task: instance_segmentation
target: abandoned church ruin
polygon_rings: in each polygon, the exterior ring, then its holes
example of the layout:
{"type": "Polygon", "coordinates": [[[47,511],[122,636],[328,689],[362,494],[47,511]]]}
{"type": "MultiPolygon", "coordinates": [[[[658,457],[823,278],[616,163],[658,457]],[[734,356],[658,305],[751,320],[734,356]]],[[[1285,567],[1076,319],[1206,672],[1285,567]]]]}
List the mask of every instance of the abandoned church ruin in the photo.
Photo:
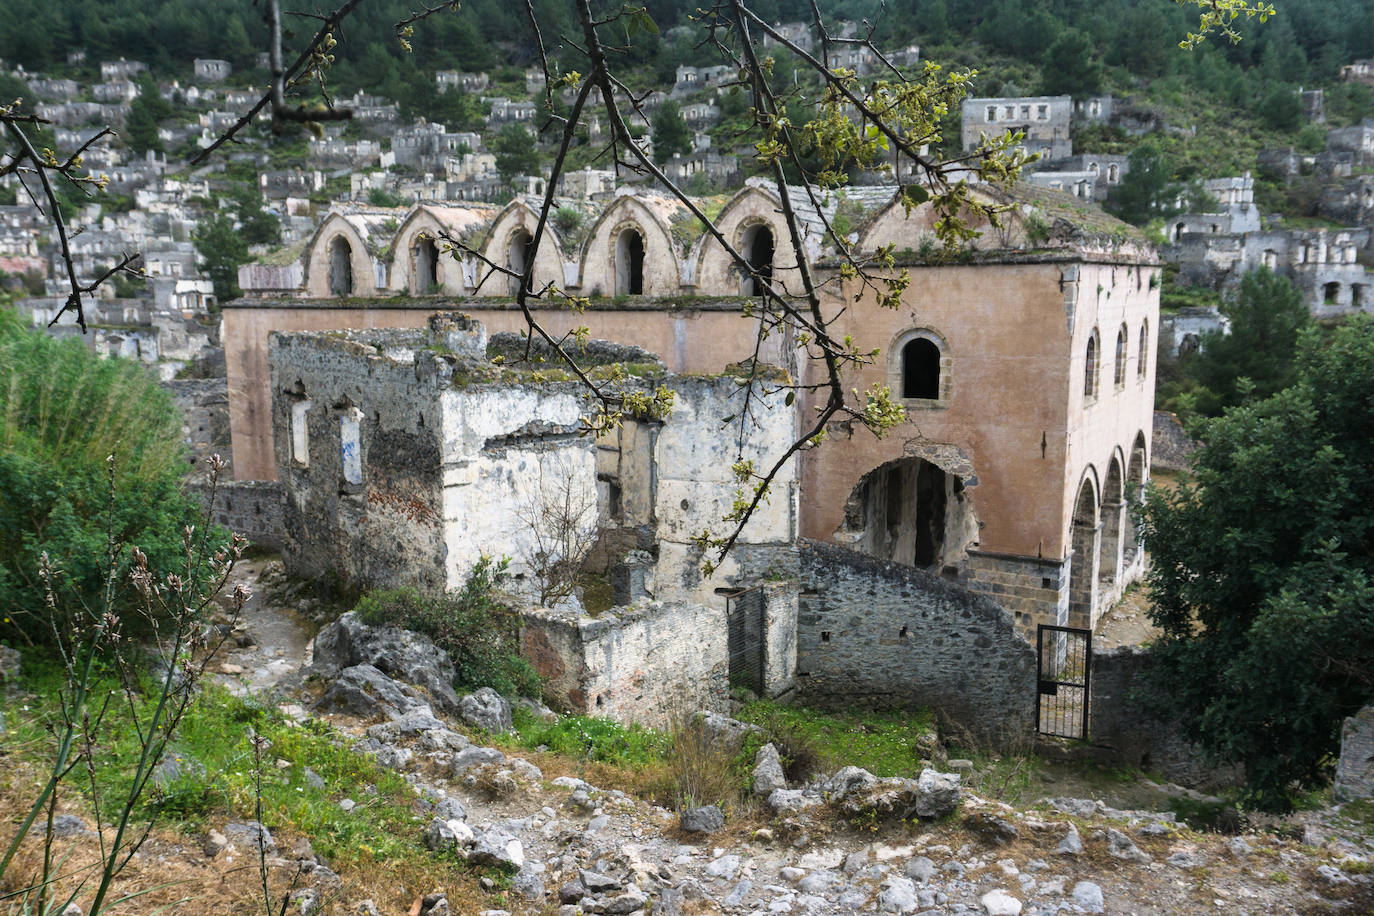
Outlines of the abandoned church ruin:
{"type": "MultiPolygon", "coordinates": [[[[524,199],[502,208],[421,204],[407,211],[343,209],[323,221],[300,264],[224,310],[236,475],[280,482],[286,495],[287,563],[303,575],[332,569],[359,583],[455,588],[481,555],[509,556],[521,587],[538,596],[539,565],[553,556],[531,533],[530,514],[553,494],[581,496],[594,549],[585,562],[611,581],[615,607],[593,613],[569,600],[527,614],[526,648],[568,707],[649,720],[683,699],[711,708],[741,679],[761,693],[834,692],[933,703],[991,734],[1033,729],[1037,624],[1089,627],[1143,571],[1143,546],[1130,509],[1148,475],[1160,265],[1127,227],[1052,190],[1021,186],[994,199],[1008,210],[960,259],[931,256],[934,216],[927,205],[906,213],[892,189],[858,188],[842,201],[861,251],[891,244],[912,277],[899,309],[879,309],[854,281],[840,281],[816,213],[799,200],[812,269],[828,278],[826,306],[859,349],[881,354],[847,382],[858,391],[885,384],[906,409],[906,422],[882,439],[839,422],[788,467],[720,571],[704,579],[695,535],[718,528],[738,489],[729,467],[742,456],[763,463],[789,445],[813,407],[804,391],[791,403],[754,385],[754,408],[741,420],[742,362],[754,356],[755,329],[740,307],[753,290],[714,241],[693,231],[676,201],[628,192],[531,251],[535,212],[524,199]],[[505,360],[523,323],[508,279],[434,247],[440,231],[464,238],[498,264],[533,265],[533,279],[592,299],[581,317],[536,301],[536,315],[556,334],[584,322],[601,341],[587,357],[594,368],[673,395],[670,415],[639,418],[601,440],[582,435],[583,392],[554,365],[505,360]]],[[[798,273],[773,191],[751,185],[722,205],[719,226],[755,266],[785,285],[798,273]]],[[[803,384],[815,375],[797,344],[778,335],[763,341],[758,358],[803,384]]]]}

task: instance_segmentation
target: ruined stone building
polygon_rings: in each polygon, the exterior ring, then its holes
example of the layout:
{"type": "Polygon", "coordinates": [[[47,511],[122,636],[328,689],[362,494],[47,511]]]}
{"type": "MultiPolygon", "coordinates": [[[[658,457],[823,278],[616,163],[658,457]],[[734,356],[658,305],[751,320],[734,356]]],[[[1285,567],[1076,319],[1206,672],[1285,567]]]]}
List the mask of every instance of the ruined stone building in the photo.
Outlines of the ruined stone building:
{"type": "Polygon", "coordinates": [[[964,151],[974,150],[981,145],[983,136],[997,137],[1007,132],[1024,131],[1023,147],[1050,160],[1072,156],[1071,125],[1074,113],[1074,103],[1070,96],[1043,97],[967,98],[962,101],[961,139],[964,151]]]}
{"type": "MultiPolygon", "coordinates": [[[[1158,265],[1122,224],[1051,191],[1021,187],[1002,199],[1011,208],[1004,228],[987,227],[963,260],[927,259],[934,219],[927,206],[906,214],[891,189],[851,189],[847,202],[860,249],[892,243],[913,277],[899,310],[879,310],[842,284],[831,287],[827,307],[843,313],[836,331],[852,334],[860,349],[880,349],[880,359],[851,380],[857,389],[887,384],[907,408],[909,421],[883,441],[839,423],[800,463],[797,529],[799,535],[950,580],[999,601],[1026,633],[1038,622],[1091,623],[1142,570],[1142,556],[1127,504],[1147,474],[1158,300],[1158,265]]],[[[344,207],[327,217],[305,249],[302,287],[287,296],[245,298],[224,308],[224,323],[236,471],[240,478],[271,479],[277,475],[268,364],[270,331],[422,327],[436,309],[461,308],[495,332],[522,330],[524,320],[512,305],[512,281],[485,268],[479,259],[446,256],[435,239],[440,230],[469,241],[493,261],[519,268],[533,261],[533,282],[592,298],[585,315],[537,302],[536,315],[556,334],[585,322],[596,336],[657,353],[671,373],[719,373],[724,366],[754,356],[754,324],[741,315],[742,299],[752,292],[722,248],[693,228],[679,201],[630,191],[603,205],[581,203],[581,221],[551,226],[539,251],[529,250],[535,212],[525,199],[505,206],[423,204],[404,211],[344,207]]],[[[747,186],[720,209],[719,226],[747,256],[785,283],[795,270],[773,191],[747,186]]],[[[807,383],[816,370],[779,334],[764,341],[758,356],[807,383]]],[[[809,259],[822,272],[833,270],[818,218],[797,192],[809,259]]],[[[813,414],[804,392],[793,407],[792,429],[813,414]]]]}

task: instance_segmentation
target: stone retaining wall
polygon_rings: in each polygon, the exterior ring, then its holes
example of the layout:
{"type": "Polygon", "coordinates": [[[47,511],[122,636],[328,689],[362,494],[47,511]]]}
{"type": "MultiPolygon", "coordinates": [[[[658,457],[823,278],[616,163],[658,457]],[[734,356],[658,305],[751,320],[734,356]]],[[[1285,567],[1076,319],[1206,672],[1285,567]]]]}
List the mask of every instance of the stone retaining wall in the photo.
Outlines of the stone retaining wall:
{"type": "MultiPolygon", "coordinates": [[[[215,490],[212,521],[246,536],[254,546],[273,551],[281,551],[285,543],[284,499],[280,483],[273,481],[222,481],[215,490]]],[[[205,483],[191,483],[187,485],[187,492],[204,504],[210,497],[210,486],[205,483]]]]}

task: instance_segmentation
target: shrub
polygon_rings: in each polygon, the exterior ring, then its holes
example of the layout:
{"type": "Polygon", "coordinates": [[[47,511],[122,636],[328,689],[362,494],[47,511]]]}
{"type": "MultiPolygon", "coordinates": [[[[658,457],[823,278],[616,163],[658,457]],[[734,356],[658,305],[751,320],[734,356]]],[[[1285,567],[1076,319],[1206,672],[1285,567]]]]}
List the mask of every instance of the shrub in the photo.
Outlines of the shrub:
{"type": "Polygon", "coordinates": [[[518,655],[519,619],[514,610],[497,598],[496,591],[503,578],[509,561],[483,558],[474,568],[460,591],[450,594],[423,593],[409,588],[369,591],[354,609],[362,621],[370,625],[393,625],[421,633],[450,654],[456,668],[458,683],[473,687],[489,686],[503,694],[540,696],[541,682],[531,665],[518,655]]]}
{"type": "Polygon", "coordinates": [[[180,492],[179,481],[184,464],[180,417],[169,396],[139,364],[117,359],[101,359],[76,340],[61,341],[22,326],[13,313],[0,313],[0,606],[7,612],[0,620],[0,638],[33,643],[48,643],[63,619],[50,619],[37,571],[43,553],[51,559],[58,608],[100,607],[107,578],[114,589],[116,610],[129,607],[127,550],[119,548],[112,570],[103,570],[108,542],[142,548],[154,569],[175,569],[183,552],[183,528],[201,523],[200,506],[180,492]],[[113,481],[106,464],[113,457],[113,481]]]}

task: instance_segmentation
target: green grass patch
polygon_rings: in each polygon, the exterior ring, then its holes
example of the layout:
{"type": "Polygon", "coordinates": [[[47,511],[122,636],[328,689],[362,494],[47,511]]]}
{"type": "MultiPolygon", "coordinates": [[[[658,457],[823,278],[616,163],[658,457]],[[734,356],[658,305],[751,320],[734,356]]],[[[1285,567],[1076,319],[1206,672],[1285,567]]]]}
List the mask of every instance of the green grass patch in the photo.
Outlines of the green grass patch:
{"type": "Polygon", "coordinates": [[[667,734],[635,724],[627,726],[605,718],[573,715],[564,715],[553,723],[545,723],[524,709],[516,708],[512,714],[517,734],[514,740],[518,746],[529,749],[546,748],[548,752],[580,760],[607,763],[619,766],[643,766],[663,761],[671,743],[667,734]]]}
{"type": "Polygon", "coordinates": [[[847,765],[858,766],[878,776],[915,776],[923,753],[917,747],[922,738],[934,733],[933,717],[928,710],[865,710],[823,711],[805,707],[784,705],[768,700],[756,700],[745,705],[736,715],[740,720],[761,726],[767,739],[777,744],[790,778],[799,771],[830,772],[847,765]]]}

